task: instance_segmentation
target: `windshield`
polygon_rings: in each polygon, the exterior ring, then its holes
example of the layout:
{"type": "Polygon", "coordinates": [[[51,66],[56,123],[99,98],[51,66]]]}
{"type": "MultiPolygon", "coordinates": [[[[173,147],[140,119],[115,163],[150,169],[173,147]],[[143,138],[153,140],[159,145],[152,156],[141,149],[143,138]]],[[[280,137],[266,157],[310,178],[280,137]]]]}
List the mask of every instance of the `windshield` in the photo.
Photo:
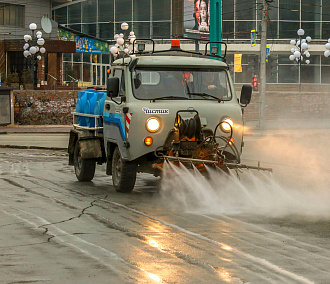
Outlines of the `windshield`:
{"type": "Polygon", "coordinates": [[[132,74],[133,95],[138,99],[152,100],[155,99],[175,99],[210,100],[231,100],[232,96],[228,78],[227,71],[222,69],[184,69],[136,68],[132,74]]]}

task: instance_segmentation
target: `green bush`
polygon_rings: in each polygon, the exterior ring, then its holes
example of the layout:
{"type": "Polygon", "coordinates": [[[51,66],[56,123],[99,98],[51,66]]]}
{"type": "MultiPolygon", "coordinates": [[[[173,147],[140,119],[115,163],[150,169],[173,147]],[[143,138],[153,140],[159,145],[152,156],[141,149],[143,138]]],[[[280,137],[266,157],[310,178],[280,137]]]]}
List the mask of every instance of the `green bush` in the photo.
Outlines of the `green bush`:
{"type": "Polygon", "coordinates": [[[31,72],[32,71],[28,69],[24,69],[22,72],[22,78],[21,76],[23,86],[25,90],[27,84],[33,84],[33,80],[31,72]]]}
{"type": "Polygon", "coordinates": [[[9,73],[7,76],[6,80],[6,84],[9,86],[11,86],[11,84],[15,83],[19,83],[19,77],[17,72],[11,72],[13,73],[9,73]]]}

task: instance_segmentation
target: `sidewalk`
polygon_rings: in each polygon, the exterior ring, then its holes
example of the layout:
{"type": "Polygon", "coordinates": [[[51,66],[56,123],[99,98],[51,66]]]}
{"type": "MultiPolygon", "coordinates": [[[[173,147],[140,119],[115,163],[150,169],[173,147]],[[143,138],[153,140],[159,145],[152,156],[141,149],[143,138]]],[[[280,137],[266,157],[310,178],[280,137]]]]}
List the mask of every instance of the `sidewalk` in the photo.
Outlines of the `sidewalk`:
{"type": "Polygon", "coordinates": [[[11,133],[69,133],[72,128],[72,125],[9,125],[7,126],[0,126],[0,134],[11,133]]]}
{"type": "MultiPolygon", "coordinates": [[[[273,133],[284,133],[294,131],[307,131],[320,132],[323,130],[330,130],[330,119],[281,119],[277,120],[266,120],[264,125],[259,125],[259,121],[245,121],[245,134],[250,135],[259,134],[257,135],[273,133]]],[[[6,126],[0,126],[0,134],[5,132],[8,133],[69,133],[72,128],[72,125],[10,125],[6,126]]]]}

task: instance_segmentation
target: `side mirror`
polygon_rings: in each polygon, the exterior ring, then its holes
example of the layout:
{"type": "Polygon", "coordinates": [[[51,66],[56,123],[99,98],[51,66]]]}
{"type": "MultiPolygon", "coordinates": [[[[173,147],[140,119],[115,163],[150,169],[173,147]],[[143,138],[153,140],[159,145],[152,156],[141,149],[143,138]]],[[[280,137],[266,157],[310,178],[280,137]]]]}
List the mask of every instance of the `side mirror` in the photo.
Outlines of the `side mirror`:
{"type": "Polygon", "coordinates": [[[252,91],[252,86],[250,85],[243,85],[242,87],[240,99],[240,104],[245,107],[246,106],[250,103],[251,99],[252,91]]]}
{"type": "Polygon", "coordinates": [[[119,78],[113,77],[109,78],[108,77],[107,84],[107,96],[112,98],[113,97],[117,97],[119,92],[119,78]]]}

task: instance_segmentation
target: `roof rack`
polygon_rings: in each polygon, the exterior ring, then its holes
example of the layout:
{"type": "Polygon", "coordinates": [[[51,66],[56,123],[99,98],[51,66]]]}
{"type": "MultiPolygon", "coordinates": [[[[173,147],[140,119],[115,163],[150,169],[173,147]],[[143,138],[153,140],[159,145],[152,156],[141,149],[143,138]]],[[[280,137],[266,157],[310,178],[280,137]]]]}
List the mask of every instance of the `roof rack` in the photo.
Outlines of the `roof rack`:
{"type": "Polygon", "coordinates": [[[133,53],[136,55],[150,55],[162,53],[175,52],[181,52],[193,55],[200,56],[204,56],[212,58],[219,58],[226,63],[227,45],[225,42],[219,41],[210,41],[206,42],[204,55],[203,53],[184,50],[180,48],[180,40],[172,40],[172,44],[170,49],[166,50],[163,50],[155,51],[155,41],[152,39],[136,39],[133,43],[133,50],[135,50],[135,45],[138,44],[137,52],[133,53]],[[211,47],[211,54],[210,52],[209,54],[207,49],[209,44],[211,45],[214,44],[218,44],[223,45],[225,46],[224,51],[224,55],[217,55],[218,49],[219,48],[212,49],[217,46],[215,46],[211,47]],[[145,51],[145,44],[143,43],[136,43],[143,41],[150,41],[152,44],[152,51],[145,51]]]}

